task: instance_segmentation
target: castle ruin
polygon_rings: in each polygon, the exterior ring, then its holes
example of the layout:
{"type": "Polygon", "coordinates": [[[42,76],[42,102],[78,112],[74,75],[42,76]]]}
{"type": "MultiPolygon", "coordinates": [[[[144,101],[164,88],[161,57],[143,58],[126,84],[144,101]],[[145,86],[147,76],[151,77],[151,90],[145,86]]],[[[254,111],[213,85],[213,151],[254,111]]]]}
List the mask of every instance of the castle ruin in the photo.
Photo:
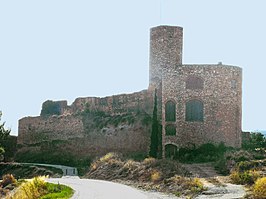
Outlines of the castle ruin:
{"type": "Polygon", "coordinates": [[[18,146],[21,153],[44,150],[51,145],[47,143],[53,143],[54,150],[67,150],[76,155],[82,156],[91,155],[100,155],[112,151],[116,151],[124,153],[148,153],[151,129],[151,119],[154,101],[154,92],[157,91],[158,101],[158,117],[162,126],[162,150],[164,158],[174,156],[178,148],[209,143],[223,143],[228,146],[241,147],[242,93],[242,68],[235,66],[223,65],[222,63],[214,64],[203,64],[183,65],[182,60],[183,38],[183,28],[174,26],[159,26],[150,29],[150,60],[149,89],[134,93],[118,95],[102,98],[93,97],[77,98],[70,107],[66,101],[52,102],[56,109],[56,114],[48,114],[35,117],[22,118],[19,122],[18,146]]]}

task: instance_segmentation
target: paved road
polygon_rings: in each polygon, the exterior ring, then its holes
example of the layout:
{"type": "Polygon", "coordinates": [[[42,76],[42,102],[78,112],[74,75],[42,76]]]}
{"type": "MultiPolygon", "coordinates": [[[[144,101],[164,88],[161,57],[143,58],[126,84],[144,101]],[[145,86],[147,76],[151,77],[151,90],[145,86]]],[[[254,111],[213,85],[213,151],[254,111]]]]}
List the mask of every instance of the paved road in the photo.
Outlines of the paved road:
{"type": "Polygon", "coordinates": [[[98,180],[84,179],[80,179],[77,177],[65,177],[61,178],[53,178],[47,179],[48,182],[64,184],[69,186],[73,188],[75,191],[75,193],[72,199],[177,199],[177,197],[165,195],[160,193],[152,192],[146,192],[124,185],[116,183],[98,180]]]}

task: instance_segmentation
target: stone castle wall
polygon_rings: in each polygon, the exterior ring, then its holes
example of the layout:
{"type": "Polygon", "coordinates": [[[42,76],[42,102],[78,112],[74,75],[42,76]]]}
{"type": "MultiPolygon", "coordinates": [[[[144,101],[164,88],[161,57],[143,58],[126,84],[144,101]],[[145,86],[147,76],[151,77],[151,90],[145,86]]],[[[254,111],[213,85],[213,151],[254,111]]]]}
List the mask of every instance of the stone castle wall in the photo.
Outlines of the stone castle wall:
{"type": "Polygon", "coordinates": [[[77,98],[71,106],[71,112],[74,113],[81,112],[85,110],[86,109],[93,111],[101,111],[112,114],[118,114],[128,112],[134,112],[139,111],[141,110],[151,114],[152,108],[152,104],[150,103],[153,99],[152,94],[153,93],[147,90],[143,90],[143,91],[127,94],[116,95],[102,98],[97,97],[93,97],[77,98]]]}
{"type": "Polygon", "coordinates": [[[241,111],[242,89],[242,69],[237,67],[218,64],[216,65],[186,65],[176,66],[163,71],[162,90],[162,105],[163,145],[170,144],[174,144],[180,147],[185,147],[194,144],[199,145],[205,143],[218,143],[222,142],[230,146],[237,147],[241,147],[241,111]],[[191,100],[198,100],[202,102],[203,106],[203,121],[186,121],[186,103],[191,100]],[[165,114],[165,104],[169,101],[176,103],[176,121],[166,121],[165,114]],[[176,135],[166,135],[165,127],[170,124],[174,125],[176,129],[176,135]],[[189,86],[189,78],[200,79],[202,82],[202,86],[198,86],[199,82],[196,81],[189,86]]]}
{"type": "Polygon", "coordinates": [[[66,150],[78,157],[100,155],[112,151],[126,153],[148,152],[150,129],[150,114],[152,111],[153,97],[151,93],[146,90],[130,94],[117,95],[103,98],[92,97],[84,98],[77,98],[72,105],[68,106],[66,101],[57,101],[60,107],[61,115],[42,116],[34,117],[26,117],[19,120],[19,132],[18,141],[19,151],[33,151],[40,150],[41,145],[48,142],[59,143],[60,147],[56,150],[66,150]]]}

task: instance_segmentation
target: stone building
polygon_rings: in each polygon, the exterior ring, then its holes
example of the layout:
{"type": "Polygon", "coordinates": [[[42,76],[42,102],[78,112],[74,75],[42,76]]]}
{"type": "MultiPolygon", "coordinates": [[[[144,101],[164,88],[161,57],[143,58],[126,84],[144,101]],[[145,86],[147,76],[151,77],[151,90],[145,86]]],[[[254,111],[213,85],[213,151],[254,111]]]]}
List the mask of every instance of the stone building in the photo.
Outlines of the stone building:
{"type": "Polygon", "coordinates": [[[177,148],[206,143],[218,143],[222,142],[229,146],[237,147],[241,147],[241,113],[242,107],[241,103],[242,97],[242,69],[235,66],[224,65],[220,63],[212,65],[208,64],[202,64],[186,65],[182,64],[183,29],[181,27],[165,26],[160,26],[151,29],[150,44],[150,84],[149,89],[153,89],[157,88],[161,112],[160,116],[162,125],[162,135],[163,155],[168,156],[173,156],[177,148]]]}
{"type": "Polygon", "coordinates": [[[19,122],[19,132],[18,136],[19,152],[24,153],[31,151],[41,151],[47,148],[47,144],[42,144],[49,142],[56,144],[56,150],[62,148],[78,156],[95,155],[100,155],[110,151],[116,151],[126,153],[147,153],[149,146],[154,92],[157,91],[158,101],[158,116],[162,126],[162,139],[163,157],[169,157],[174,156],[178,148],[209,143],[218,143],[222,142],[229,146],[240,147],[241,143],[242,69],[235,66],[224,65],[220,63],[212,65],[204,64],[185,65],[182,63],[183,31],[182,27],[168,26],[159,26],[151,29],[150,34],[150,66],[149,89],[134,93],[118,95],[102,98],[93,97],[77,98],[70,107],[66,101],[52,102],[57,106],[55,114],[43,116],[22,118],[19,122]],[[99,117],[99,113],[104,114],[99,117]],[[90,113],[98,113],[93,115],[90,113]],[[97,126],[93,123],[97,122],[97,126]]]}

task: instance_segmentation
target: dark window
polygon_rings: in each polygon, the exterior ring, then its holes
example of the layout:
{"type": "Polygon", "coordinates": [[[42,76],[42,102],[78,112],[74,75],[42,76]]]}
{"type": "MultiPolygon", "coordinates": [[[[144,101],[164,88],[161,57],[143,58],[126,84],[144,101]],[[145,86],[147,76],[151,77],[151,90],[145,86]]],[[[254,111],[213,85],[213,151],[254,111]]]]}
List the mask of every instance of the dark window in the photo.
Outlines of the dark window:
{"type": "Polygon", "coordinates": [[[186,83],[186,89],[203,89],[203,82],[202,78],[194,76],[191,76],[187,78],[186,83]]]}
{"type": "Polygon", "coordinates": [[[201,101],[197,100],[191,100],[186,103],[186,121],[203,121],[203,103],[201,101]]]}
{"type": "Polygon", "coordinates": [[[169,158],[174,159],[176,157],[177,153],[177,146],[176,146],[172,144],[169,144],[165,145],[165,158],[169,158]]]}
{"type": "Polygon", "coordinates": [[[165,120],[168,121],[176,121],[176,104],[172,101],[168,101],[165,105],[165,120]]]}
{"type": "Polygon", "coordinates": [[[166,135],[176,135],[176,129],[175,125],[168,125],[165,127],[165,131],[166,135]]]}
{"type": "Polygon", "coordinates": [[[236,89],[237,88],[237,84],[236,80],[231,80],[231,87],[232,89],[236,89]]]}

